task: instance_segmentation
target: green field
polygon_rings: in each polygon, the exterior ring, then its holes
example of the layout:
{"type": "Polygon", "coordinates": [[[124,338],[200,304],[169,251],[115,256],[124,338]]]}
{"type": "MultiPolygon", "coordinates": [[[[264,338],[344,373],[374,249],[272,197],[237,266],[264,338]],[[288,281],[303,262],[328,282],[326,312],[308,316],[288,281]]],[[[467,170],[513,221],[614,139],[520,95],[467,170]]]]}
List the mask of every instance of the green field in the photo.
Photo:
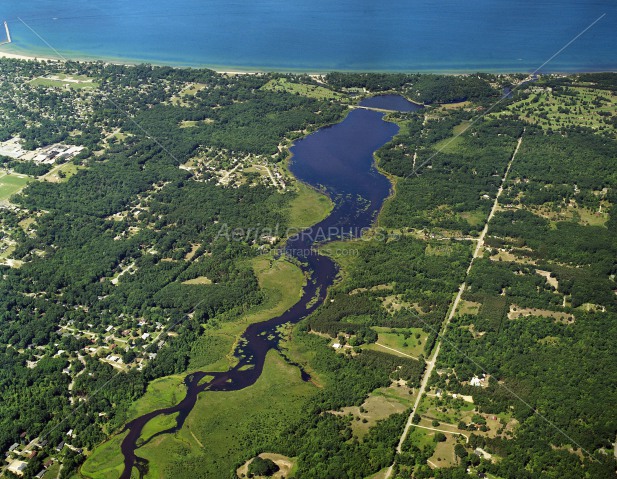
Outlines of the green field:
{"type": "Polygon", "coordinates": [[[322,100],[325,99],[342,99],[344,96],[325,87],[315,85],[291,82],[284,78],[272,79],[261,88],[264,90],[293,93],[322,100]]]}
{"type": "Polygon", "coordinates": [[[71,162],[69,162],[53,169],[48,173],[42,177],[44,180],[49,181],[55,183],[67,181],[71,177],[76,174],[80,170],[86,168],[80,165],[76,165],[71,162]],[[60,174],[64,175],[61,178],[60,174]]]}
{"type": "Polygon", "coordinates": [[[11,196],[19,192],[28,183],[34,179],[23,175],[12,174],[8,175],[5,173],[0,173],[0,201],[5,200],[9,200],[11,196]]]}
{"type": "Polygon", "coordinates": [[[378,334],[377,344],[370,344],[367,348],[402,356],[407,355],[417,358],[423,353],[427,335],[421,328],[398,328],[372,327],[378,334]],[[409,337],[405,338],[406,334],[409,337]],[[420,336],[418,339],[416,335],[420,336]]]}

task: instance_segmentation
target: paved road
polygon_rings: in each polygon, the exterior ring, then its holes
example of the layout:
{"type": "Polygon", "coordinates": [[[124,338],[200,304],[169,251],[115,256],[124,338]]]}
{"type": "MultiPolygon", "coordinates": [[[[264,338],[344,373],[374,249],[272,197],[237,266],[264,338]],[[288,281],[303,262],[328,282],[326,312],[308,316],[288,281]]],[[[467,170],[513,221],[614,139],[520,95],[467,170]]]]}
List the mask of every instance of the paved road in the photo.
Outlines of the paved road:
{"type": "MultiPolygon", "coordinates": [[[[459,289],[441,329],[441,333],[438,337],[434,351],[431,357],[427,362],[425,371],[419,392],[417,396],[403,432],[400,438],[397,448],[397,453],[401,454],[403,445],[409,433],[410,429],[413,425],[412,421],[423,396],[426,390],[427,384],[431,376],[436,363],[441,348],[443,335],[456,312],[463,293],[466,287],[466,281],[473,265],[475,259],[481,255],[483,249],[485,236],[486,236],[490,222],[498,208],[499,200],[502,193],[512,165],[522,143],[522,135],[518,140],[517,145],[509,162],[503,177],[492,207],[483,229],[477,241],[473,256],[467,269],[465,278],[459,289]]],[[[391,477],[395,463],[394,462],[388,469],[384,479],[388,479],[391,477]]]]}

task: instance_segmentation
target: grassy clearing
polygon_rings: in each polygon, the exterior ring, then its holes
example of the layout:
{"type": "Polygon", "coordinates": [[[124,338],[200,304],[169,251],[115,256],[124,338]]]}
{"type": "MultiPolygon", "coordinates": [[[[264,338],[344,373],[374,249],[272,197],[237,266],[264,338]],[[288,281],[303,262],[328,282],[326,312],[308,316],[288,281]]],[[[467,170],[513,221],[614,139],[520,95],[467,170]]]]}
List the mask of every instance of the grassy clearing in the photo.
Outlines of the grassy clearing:
{"type": "Polygon", "coordinates": [[[99,84],[84,76],[83,79],[64,76],[66,77],[64,79],[44,78],[36,78],[29,83],[34,86],[61,88],[68,88],[76,90],[87,89],[94,89],[99,87],[99,84]]]}
{"type": "Polygon", "coordinates": [[[9,200],[11,196],[17,193],[23,189],[29,182],[34,181],[33,178],[24,175],[12,174],[0,173],[0,201],[5,200],[9,200]]]}
{"type": "Polygon", "coordinates": [[[171,104],[178,106],[188,106],[189,103],[185,100],[189,100],[192,98],[200,91],[206,88],[207,85],[199,83],[189,83],[185,88],[181,90],[179,94],[171,99],[171,104]]]}
{"type": "Polygon", "coordinates": [[[433,150],[445,153],[456,153],[464,142],[464,138],[461,136],[455,136],[448,138],[446,138],[437,142],[432,146],[433,150]]]}
{"type": "Polygon", "coordinates": [[[243,390],[231,392],[206,392],[201,395],[195,408],[178,434],[161,436],[139,450],[138,454],[150,461],[150,471],[145,478],[164,477],[186,478],[201,477],[227,477],[239,461],[248,460],[253,446],[267,443],[268,439],[284,428],[289,422],[300,415],[305,398],[318,391],[314,386],[301,380],[299,370],[285,362],[278,353],[271,351],[267,357],[263,373],[256,384],[243,390]]]}
{"type": "Polygon", "coordinates": [[[212,123],[215,121],[211,119],[206,119],[204,120],[197,121],[193,120],[184,120],[179,123],[179,127],[184,129],[185,128],[191,128],[196,127],[200,125],[212,123]]]}
{"type": "Polygon", "coordinates": [[[68,181],[68,179],[74,175],[80,170],[86,168],[81,165],[76,165],[71,162],[69,162],[55,168],[42,177],[43,180],[54,183],[58,183],[68,181]]]}
{"type": "Polygon", "coordinates": [[[464,212],[459,215],[464,219],[473,227],[484,225],[486,221],[487,217],[486,213],[482,211],[472,211],[468,212],[464,212]]]}
{"type": "Polygon", "coordinates": [[[333,100],[345,98],[344,96],[325,87],[321,86],[291,82],[284,78],[280,78],[271,80],[262,87],[263,90],[281,92],[285,92],[293,94],[297,94],[322,100],[326,99],[333,100]]]}
{"type": "Polygon", "coordinates": [[[409,393],[413,390],[405,386],[396,383],[391,386],[386,388],[380,388],[371,393],[361,406],[344,407],[339,413],[344,415],[351,414],[354,418],[351,425],[354,436],[360,439],[366,435],[371,427],[375,426],[378,421],[389,417],[393,414],[401,413],[410,407],[415,396],[409,393]]]}
{"type": "Polygon", "coordinates": [[[508,314],[508,319],[513,320],[523,317],[541,317],[552,318],[558,321],[569,322],[574,322],[574,315],[567,313],[535,308],[522,308],[514,304],[510,306],[508,314]]]}
{"type": "MultiPolygon", "coordinates": [[[[456,399],[450,396],[443,398],[429,396],[425,396],[422,400],[417,413],[430,420],[435,419],[442,423],[453,424],[457,424],[462,420],[470,421],[472,413],[475,408],[473,403],[465,401],[460,397],[456,399]]],[[[448,429],[443,425],[437,427],[441,429],[448,429]]],[[[422,424],[430,427],[432,424],[422,424]]]]}
{"type": "Polygon", "coordinates": [[[441,109],[446,110],[450,110],[464,108],[470,107],[473,104],[469,101],[464,101],[462,102],[452,103],[442,104],[438,107],[441,109]]]}
{"type": "Polygon", "coordinates": [[[523,208],[537,215],[552,221],[574,221],[583,226],[604,226],[609,219],[609,215],[606,211],[610,209],[609,203],[604,205],[605,212],[594,211],[583,207],[579,207],[576,203],[572,202],[566,206],[550,204],[550,203],[540,206],[532,207],[528,206],[523,208]]]}
{"type": "Polygon", "coordinates": [[[423,352],[428,334],[419,328],[398,328],[372,327],[378,334],[377,344],[369,344],[367,348],[381,351],[396,355],[403,356],[407,355],[416,358],[423,352]]]}
{"type": "Polygon", "coordinates": [[[411,443],[422,449],[426,447],[430,448],[434,448],[435,444],[433,440],[434,432],[429,430],[418,428],[412,427],[409,432],[408,439],[411,443]]]}
{"type": "Polygon", "coordinates": [[[461,300],[459,304],[458,313],[461,315],[465,314],[474,315],[478,315],[481,305],[481,303],[471,301],[461,300]]]}
{"type": "Polygon", "coordinates": [[[457,465],[457,460],[454,451],[454,446],[456,445],[457,441],[453,435],[446,434],[446,441],[437,443],[435,449],[433,456],[428,460],[440,468],[453,467],[457,465]]]}
{"type": "MultiPolygon", "coordinates": [[[[282,479],[294,476],[290,475],[296,466],[297,458],[292,458],[280,454],[268,453],[262,453],[258,456],[264,459],[270,459],[279,466],[279,471],[272,476],[271,477],[275,479],[282,479]]],[[[236,470],[237,476],[241,478],[248,476],[248,467],[253,459],[251,459],[242,466],[236,470]]]]}
{"type": "Polygon", "coordinates": [[[328,216],[332,210],[333,204],[331,200],[327,196],[298,181],[298,194],[291,202],[289,212],[289,228],[300,229],[314,225],[328,216]]]}

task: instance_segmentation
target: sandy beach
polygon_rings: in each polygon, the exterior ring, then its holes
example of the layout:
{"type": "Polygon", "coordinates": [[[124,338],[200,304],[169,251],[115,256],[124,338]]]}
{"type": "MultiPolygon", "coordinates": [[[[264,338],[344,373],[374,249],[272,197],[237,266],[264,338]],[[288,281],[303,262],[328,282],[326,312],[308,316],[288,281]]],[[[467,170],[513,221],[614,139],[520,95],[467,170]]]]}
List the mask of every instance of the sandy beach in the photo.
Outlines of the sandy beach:
{"type": "MultiPolygon", "coordinates": [[[[64,59],[46,57],[42,56],[23,54],[9,53],[0,49],[0,58],[37,61],[47,61],[64,62],[64,59]]],[[[263,73],[258,71],[253,71],[231,70],[229,69],[221,70],[210,68],[220,74],[233,75],[256,74],[263,73]]],[[[130,62],[121,62],[107,61],[104,63],[132,66],[137,65],[139,62],[128,63],[130,62]]],[[[72,61],[89,62],[97,61],[98,60],[76,59],[72,59],[72,61]]],[[[193,67],[176,67],[179,68],[195,68],[193,67]]]]}
{"type": "Polygon", "coordinates": [[[61,60],[43,57],[32,55],[27,55],[10,53],[0,50],[0,58],[17,59],[22,60],[26,60],[49,61],[61,61],[61,60]]]}

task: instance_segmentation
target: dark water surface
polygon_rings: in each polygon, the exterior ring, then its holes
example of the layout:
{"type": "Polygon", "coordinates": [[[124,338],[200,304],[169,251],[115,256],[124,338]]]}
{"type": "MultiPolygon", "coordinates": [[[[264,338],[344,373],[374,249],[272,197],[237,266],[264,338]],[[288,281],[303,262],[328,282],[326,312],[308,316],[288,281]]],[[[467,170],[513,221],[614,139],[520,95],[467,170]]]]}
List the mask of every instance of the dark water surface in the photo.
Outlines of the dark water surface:
{"type": "MultiPolygon", "coordinates": [[[[323,301],[338,272],[337,265],[329,258],[318,254],[311,248],[318,243],[358,236],[362,230],[372,225],[391,188],[389,180],[378,172],[374,166],[373,153],[392,138],[398,131],[398,126],[383,120],[383,113],[371,110],[355,109],[341,123],[320,130],[297,142],[292,148],[291,170],[298,179],[327,193],[335,204],[331,214],[321,222],[287,241],[286,254],[302,262],[302,270],[310,276],[299,302],[280,316],[261,323],[250,325],[245,332],[235,353],[240,362],[233,368],[225,372],[199,372],[188,375],[184,380],[187,390],[185,398],[177,405],[151,412],[132,421],[124,427],[128,434],[121,446],[125,467],[121,479],[129,479],[135,466],[143,477],[148,463],[136,453],[143,444],[138,442],[144,426],[152,419],[161,415],[178,414],[176,426],[157,435],[172,433],[180,429],[196,403],[199,393],[205,390],[220,391],[233,391],[245,388],[255,383],[262,373],[267,352],[278,345],[277,326],[288,322],[296,323],[314,311],[323,301]],[[213,376],[211,380],[199,384],[205,376],[213,376]]],[[[372,106],[382,108],[393,103],[394,98],[377,98],[372,106]]],[[[399,102],[407,100],[397,97],[399,102]]]]}
{"type": "Polygon", "coordinates": [[[386,94],[367,98],[361,101],[358,105],[367,107],[404,112],[416,111],[424,107],[421,105],[414,103],[399,95],[390,94],[386,94]]]}

